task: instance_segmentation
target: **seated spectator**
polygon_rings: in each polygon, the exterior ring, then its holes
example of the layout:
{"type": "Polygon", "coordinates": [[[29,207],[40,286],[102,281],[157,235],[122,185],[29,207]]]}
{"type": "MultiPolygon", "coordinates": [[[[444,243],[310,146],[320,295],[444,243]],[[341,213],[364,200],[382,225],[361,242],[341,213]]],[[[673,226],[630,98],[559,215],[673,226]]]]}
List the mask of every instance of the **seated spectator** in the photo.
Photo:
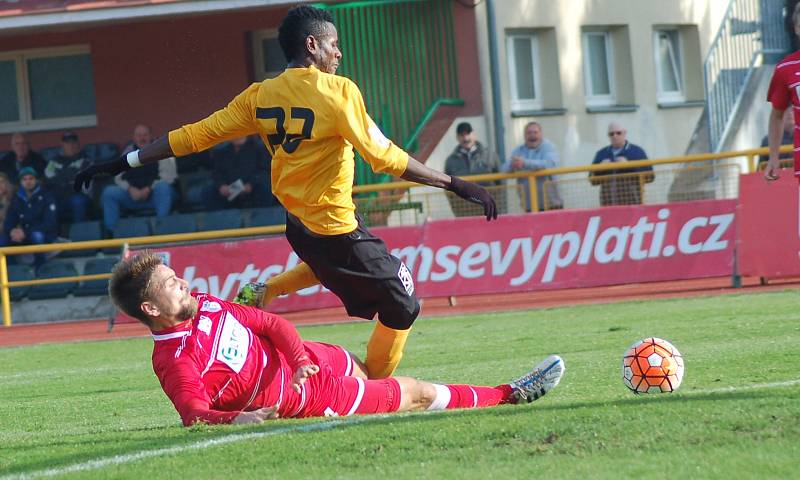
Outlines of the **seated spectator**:
{"type": "MultiPolygon", "coordinates": [[[[783,114],[783,132],[780,145],[794,145],[794,133],[795,129],[793,108],[787,108],[783,114]]],[[[794,155],[792,151],[780,154],[779,158],[782,164],[793,161],[794,155]]],[[[758,170],[763,170],[765,167],[769,157],[768,155],[760,155],[758,163],[758,170]]],[[[760,147],[768,147],[768,135],[765,135],[762,140],[760,147]]]]}
{"type": "MultiPolygon", "coordinates": [[[[446,174],[460,177],[480,174],[497,173],[500,167],[499,160],[496,154],[488,149],[478,141],[471,125],[466,122],[461,122],[456,129],[456,134],[458,145],[446,160],[444,171],[446,174]]],[[[483,215],[483,207],[467,201],[451,193],[447,197],[455,217],[468,216],[478,216],[483,215]]],[[[501,185],[502,181],[479,182],[479,184],[487,187],[497,203],[498,213],[505,213],[506,198],[505,191],[500,188],[491,188],[501,185]]]]}
{"type": "MultiPolygon", "coordinates": [[[[52,243],[56,239],[58,226],[56,200],[51,193],[41,188],[39,184],[37,172],[31,167],[24,167],[19,173],[20,188],[13,198],[3,223],[3,233],[0,237],[0,246],[52,243]]],[[[45,262],[47,253],[38,253],[34,255],[36,268],[45,262]]]]}
{"type": "Polygon", "coordinates": [[[2,225],[6,216],[9,207],[14,195],[15,188],[5,173],[0,172],[0,233],[4,232],[2,225]]]}
{"type": "Polygon", "coordinates": [[[78,171],[90,162],[82,150],[78,135],[73,132],[65,132],[62,137],[62,150],[54,159],[47,163],[44,173],[48,190],[54,195],[59,212],[61,222],[79,222],[87,220],[87,214],[91,201],[86,192],[76,193],[73,189],[73,180],[78,171]]]}
{"type": "Polygon", "coordinates": [[[30,149],[29,143],[22,133],[14,133],[11,137],[11,145],[12,151],[9,152],[0,159],[0,172],[4,173],[7,177],[14,185],[18,185],[18,175],[20,170],[25,167],[33,167],[41,179],[46,166],[46,162],[42,156],[30,149]]]}
{"type": "Polygon", "coordinates": [[[589,176],[591,185],[601,185],[600,202],[602,206],[621,205],[633,205],[642,203],[643,185],[654,181],[654,175],[652,166],[632,168],[623,166],[629,161],[644,160],[648,158],[644,150],[640,147],[627,141],[626,136],[626,131],[619,123],[613,122],[608,126],[608,135],[611,141],[610,145],[599,150],[596,154],[592,164],[594,165],[610,163],[618,164],[620,168],[616,169],[590,172],[589,176]]]}
{"type": "Polygon", "coordinates": [[[259,149],[252,137],[242,137],[231,141],[229,146],[221,150],[212,153],[213,167],[212,174],[213,184],[203,189],[203,200],[207,209],[212,210],[231,208],[239,208],[249,205],[267,206],[273,203],[272,200],[269,170],[263,149],[259,149]]]}
{"type": "MultiPolygon", "coordinates": [[[[164,217],[170,214],[176,194],[173,184],[177,177],[177,169],[174,157],[155,163],[150,163],[138,168],[128,170],[118,175],[115,179],[116,184],[107,186],[103,191],[101,197],[101,203],[105,227],[109,230],[114,230],[123,211],[139,211],[153,209],[157,217],[164,217]]],[[[137,125],[134,130],[132,142],[122,151],[124,155],[135,149],[142,148],[152,142],[152,138],[149,128],[143,125],[137,125]]]]}
{"type": "MultiPolygon", "coordinates": [[[[554,144],[543,137],[541,125],[537,122],[529,122],[524,128],[524,143],[513,150],[511,154],[511,159],[504,162],[500,167],[500,171],[506,173],[524,171],[533,171],[556,168],[559,162],[559,154],[554,144]]],[[[545,181],[552,180],[552,176],[536,176],[538,211],[563,208],[563,203],[558,193],[556,185],[549,181],[546,188],[545,181]],[[545,189],[547,189],[547,202],[545,202],[545,189]]],[[[518,182],[523,188],[526,201],[526,211],[531,212],[530,186],[528,178],[519,178],[518,182]]]]}

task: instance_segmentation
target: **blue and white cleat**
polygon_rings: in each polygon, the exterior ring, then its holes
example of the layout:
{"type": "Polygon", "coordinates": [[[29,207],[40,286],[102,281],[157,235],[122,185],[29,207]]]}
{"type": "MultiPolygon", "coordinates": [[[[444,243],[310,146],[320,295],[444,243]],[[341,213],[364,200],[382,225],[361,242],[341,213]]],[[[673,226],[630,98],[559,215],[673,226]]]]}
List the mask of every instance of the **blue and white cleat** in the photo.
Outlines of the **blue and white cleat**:
{"type": "Polygon", "coordinates": [[[530,403],[540,398],[558,385],[565,371],[565,365],[563,359],[556,355],[551,355],[533,368],[530,372],[515,380],[509,383],[513,390],[513,397],[516,398],[518,403],[524,401],[530,403]]]}

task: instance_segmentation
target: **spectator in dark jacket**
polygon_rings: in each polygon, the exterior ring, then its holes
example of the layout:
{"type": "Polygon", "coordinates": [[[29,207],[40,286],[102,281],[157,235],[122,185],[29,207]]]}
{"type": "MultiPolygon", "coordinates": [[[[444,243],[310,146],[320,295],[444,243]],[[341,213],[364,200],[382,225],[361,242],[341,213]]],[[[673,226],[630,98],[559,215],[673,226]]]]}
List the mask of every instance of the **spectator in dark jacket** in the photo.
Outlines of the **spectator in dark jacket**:
{"type": "Polygon", "coordinates": [[[29,143],[22,133],[14,133],[11,137],[11,146],[12,150],[0,158],[0,172],[5,173],[13,184],[18,186],[18,181],[19,171],[25,167],[33,167],[41,179],[46,166],[46,162],[42,156],[30,149],[29,143]]]}
{"type": "MultiPolygon", "coordinates": [[[[138,168],[131,169],[122,173],[115,178],[116,185],[110,185],[105,188],[101,196],[101,202],[105,227],[109,230],[114,230],[123,211],[136,211],[153,209],[157,217],[164,217],[170,214],[176,194],[173,184],[177,177],[177,167],[174,157],[155,163],[150,163],[138,168]]],[[[152,142],[151,130],[145,125],[136,125],[133,134],[133,141],[122,151],[123,156],[135,149],[140,149],[152,142]]]]}
{"type": "Polygon", "coordinates": [[[55,196],[62,222],[68,221],[77,222],[85,221],[91,200],[86,192],[76,193],[73,189],[73,181],[78,171],[90,162],[82,150],[78,135],[73,132],[65,132],[62,137],[62,149],[58,156],[48,162],[44,172],[48,189],[55,196]]]}
{"type": "MultiPolygon", "coordinates": [[[[39,184],[37,172],[31,167],[25,167],[19,173],[20,188],[12,201],[5,218],[3,233],[0,237],[0,246],[52,243],[56,239],[58,226],[56,200],[50,192],[43,190],[39,184]]],[[[37,267],[46,261],[46,253],[37,253],[34,258],[37,267]]]]}
{"type": "MultiPolygon", "coordinates": [[[[444,171],[447,174],[461,177],[471,175],[497,173],[500,167],[499,159],[496,153],[487,148],[477,140],[477,136],[469,122],[461,122],[456,129],[456,136],[458,144],[450,155],[446,159],[444,171]]],[[[467,216],[478,216],[483,214],[483,207],[462,199],[448,191],[447,198],[456,217],[467,216]]],[[[501,188],[502,181],[477,182],[486,187],[495,199],[499,213],[506,213],[506,192],[501,188]]]]}
{"type": "Polygon", "coordinates": [[[654,175],[652,166],[632,168],[623,166],[629,161],[644,160],[648,158],[644,150],[640,147],[627,141],[626,136],[626,131],[619,123],[613,122],[608,126],[608,135],[611,141],[610,145],[601,149],[597,152],[593,161],[593,165],[612,163],[620,165],[618,169],[590,172],[589,177],[591,185],[601,185],[600,202],[602,206],[642,204],[643,185],[654,181],[654,175]]]}
{"type": "Polygon", "coordinates": [[[213,170],[212,174],[214,183],[203,190],[203,202],[209,210],[215,210],[229,208],[238,208],[248,205],[257,205],[266,206],[273,203],[272,198],[269,171],[269,164],[265,157],[264,149],[259,149],[252,137],[242,137],[231,141],[226,148],[212,153],[213,161],[213,170]]]}

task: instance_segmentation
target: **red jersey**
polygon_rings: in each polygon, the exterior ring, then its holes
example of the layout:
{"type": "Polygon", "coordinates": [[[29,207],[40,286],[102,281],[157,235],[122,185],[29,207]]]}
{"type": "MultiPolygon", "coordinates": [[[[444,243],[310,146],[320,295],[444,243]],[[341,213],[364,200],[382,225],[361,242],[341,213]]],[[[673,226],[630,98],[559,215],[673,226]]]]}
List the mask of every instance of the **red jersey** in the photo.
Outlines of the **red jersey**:
{"type": "Polygon", "coordinates": [[[800,137],[798,130],[800,123],[800,50],[785,57],[776,65],[768,91],[767,100],[773,105],[774,109],[782,111],[791,106],[793,110],[795,127],[794,134],[794,167],[795,175],[800,180],[800,137]]]}
{"type": "Polygon", "coordinates": [[[184,425],[188,426],[199,420],[209,423],[230,423],[240,412],[278,405],[278,412],[282,417],[294,415],[305,398],[291,390],[292,376],[298,367],[312,363],[295,328],[283,317],[224,301],[204,293],[192,293],[198,302],[198,313],[194,318],[165,330],[153,332],[154,346],[152,358],[153,367],[163,389],[179,413],[184,425]]]}

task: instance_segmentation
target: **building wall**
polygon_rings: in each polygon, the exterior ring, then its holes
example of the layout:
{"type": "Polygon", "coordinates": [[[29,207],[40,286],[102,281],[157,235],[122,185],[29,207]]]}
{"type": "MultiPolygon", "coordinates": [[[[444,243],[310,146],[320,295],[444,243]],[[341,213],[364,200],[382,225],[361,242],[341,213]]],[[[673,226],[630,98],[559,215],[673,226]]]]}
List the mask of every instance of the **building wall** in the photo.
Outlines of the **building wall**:
{"type": "MultiPolygon", "coordinates": [[[[557,145],[561,153],[562,167],[589,164],[598,149],[608,144],[607,126],[610,121],[618,121],[627,127],[629,140],[643,147],[651,157],[683,155],[702,112],[702,106],[683,106],[679,108],[660,108],[657,100],[655,64],[653,58],[653,26],[675,26],[695,32],[685,44],[684,73],[702,79],[702,61],[715,35],[729,2],[725,0],[677,0],[666,2],[658,0],[602,0],[590,2],[579,0],[548,1],[544,0],[495,0],[497,23],[500,77],[499,94],[503,102],[504,136],[506,153],[522,142],[524,125],[534,119],[542,124],[545,136],[557,145]],[[559,107],[548,103],[555,100],[565,112],[549,116],[531,115],[513,117],[510,109],[508,61],[506,54],[506,33],[520,30],[543,31],[554,38],[556,57],[545,63],[542,84],[557,78],[561,91],[544,99],[545,108],[559,107]],[[628,62],[631,75],[620,74],[619,102],[637,106],[632,112],[588,113],[584,84],[584,56],[581,31],[594,26],[614,26],[614,36],[627,35],[627,48],[616,51],[617,65],[628,62]]],[[[486,11],[485,2],[476,9],[483,81],[486,112],[492,112],[486,11]]],[[[696,80],[690,87],[692,96],[703,98],[696,80]]]]}
{"type": "MultiPolygon", "coordinates": [[[[127,142],[135,125],[141,123],[149,125],[155,135],[160,135],[179,125],[202,118],[224,105],[253,80],[251,43],[248,32],[277,28],[285,13],[286,7],[268,9],[111,25],[57,32],[30,33],[2,38],[0,52],[81,44],[90,46],[93,66],[97,121],[97,127],[75,129],[83,143],[110,141],[120,144],[127,142]]],[[[424,160],[447,126],[441,129],[442,120],[459,115],[474,115],[482,113],[482,89],[477,59],[476,24],[474,10],[453,2],[460,96],[465,100],[465,106],[441,112],[423,135],[420,155],[424,160]]],[[[34,150],[59,145],[62,130],[27,133],[34,150]]],[[[9,149],[10,135],[0,133],[0,151],[9,149]]]]}
{"type": "MultiPolygon", "coordinates": [[[[277,27],[285,12],[284,8],[271,9],[103,26],[63,32],[35,33],[3,38],[0,50],[7,51],[81,44],[90,46],[93,66],[97,121],[97,127],[76,129],[83,143],[110,141],[122,144],[128,140],[135,123],[148,124],[157,136],[176,126],[202,118],[225,104],[252,81],[248,31],[277,27]]],[[[34,149],[59,145],[61,135],[60,131],[29,133],[34,149]]],[[[9,135],[0,135],[0,150],[8,150],[9,135]]]]}

